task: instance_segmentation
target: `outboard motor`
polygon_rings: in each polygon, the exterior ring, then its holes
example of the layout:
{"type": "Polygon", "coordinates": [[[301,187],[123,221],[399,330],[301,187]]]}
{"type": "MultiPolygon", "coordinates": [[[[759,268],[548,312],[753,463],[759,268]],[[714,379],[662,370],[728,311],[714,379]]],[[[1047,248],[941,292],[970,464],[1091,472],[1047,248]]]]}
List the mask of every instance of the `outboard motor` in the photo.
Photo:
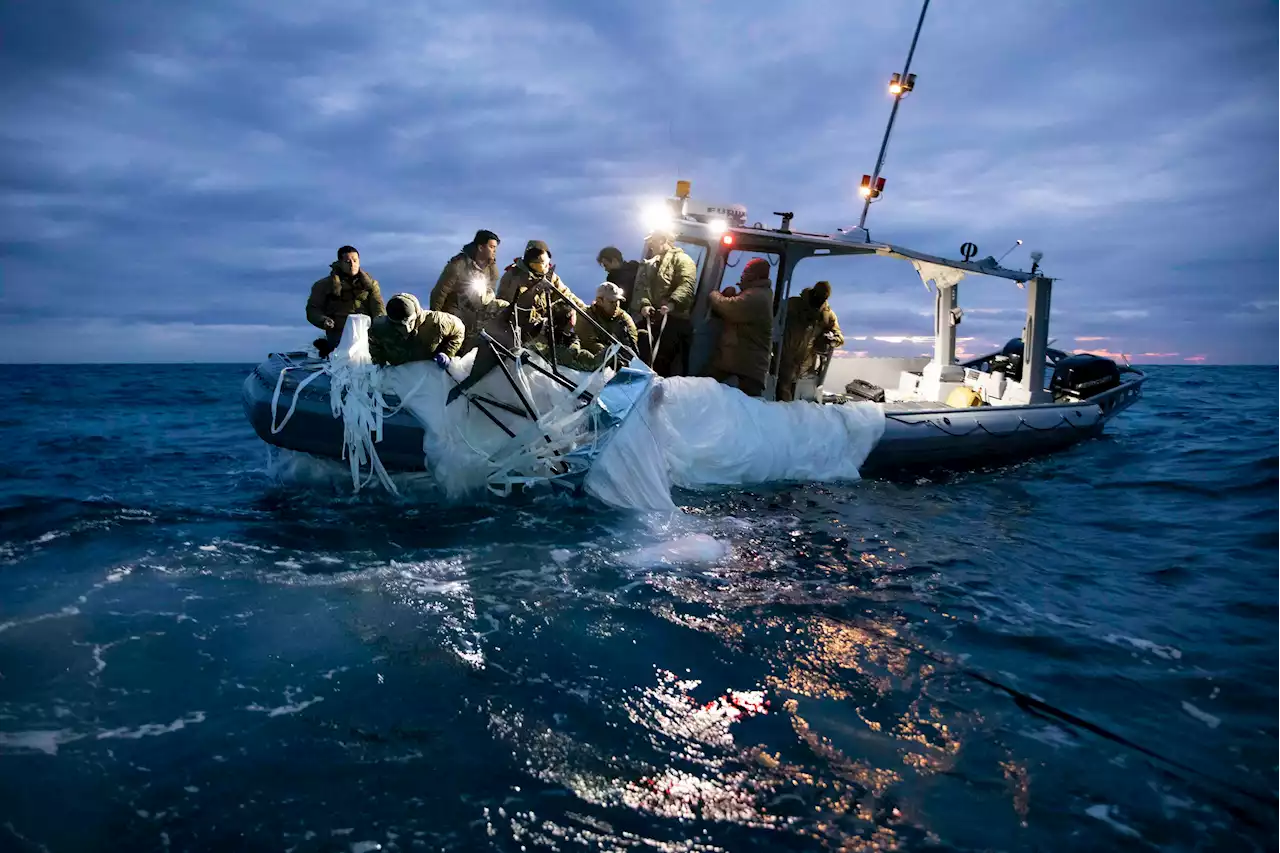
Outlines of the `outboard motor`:
{"type": "Polygon", "coordinates": [[[1001,353],[993,357],[990,362],[990,370],[1002,372],[1011,381],[1020,381],[1022,376],[1024,343],[1020,337],[1011,340],[1006,344],[1001,353]]]}
{"type": "Polygon", "coordinates": [[[1120,370],[1113,360],[1091,354],[1077,354],[1063,358],[1056,363],[1050,386],[1050,390],[1055,400],[1066,399],[1087,399],[1121,385],[1120,370]]]}

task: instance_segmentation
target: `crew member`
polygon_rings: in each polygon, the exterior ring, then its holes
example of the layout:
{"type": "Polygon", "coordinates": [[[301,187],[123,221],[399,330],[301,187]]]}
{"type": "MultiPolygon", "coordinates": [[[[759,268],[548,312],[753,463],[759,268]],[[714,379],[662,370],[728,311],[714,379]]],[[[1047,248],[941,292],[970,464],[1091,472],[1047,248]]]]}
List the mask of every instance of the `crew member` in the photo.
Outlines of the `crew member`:
{"type": "Polygon", "coordinates": [[[611,342],[601,331],[611,336],[634,353],[638,352],[637,331],[634,321],[621,307],[622,291],[618,285],[606,281],[598,287],[595,300],[586,312],[595,323],[583,321],[578,324],[578,333],[582,347],[594,356],[606,351],[611,342]]]}
{"type": "Polygon", "coordinates": [[[692,258],[674,242],[674,235],[666,231],[656,231],[647,240],[654,254],[646,263],[652,268],[638,270],[636,288],[632,295],[632,305],[639,308],[631,312],[643,320],[652,337],[651,367],[661,376],[675,376],[688,371],[692,332],[691,314],[696,293],[696,265],[692,258]]]}
{"type": "Polygon", "coordinates": [[[756,258],[746,264],[739,283],[740,291],[733,287],[710,294],[710,312],[724,321],[712,367],[711,377],[725,383],[736,378],[738,388],[749,396],[758,397],[762,395],[770,361],[773,312],[773,298],[770,279],[770,264],[766,259],[756,258]]]}
{"type": "Polygon", "coordinates": [[[544,320],[547,306],[562,299],[570,301],[580,309],[585,310],[587,306],[564,285],[551,264],[551,254],[546,243],[540,240],[532,240],[527,243],[524,256],[506,268],[499,283],[497,295],[499,299],[512,303],[522,334],[536,327],[544,320]]]}
{"type": "Polygon", "coordinates": [[[829,305],[830,285],[827,281],[820,281],[787,300],[786,324],[780,357],[776,399],[780,401],[794,401],[795,386],[800,377],[816,372],[822,354],[836,350],[845,343],[836,315],[829,305]]]}
{"type": "Polygon", "coordinates": [[[372,361],[380,366],[395,366],[418,361],[433,360],[443,368],[448,367],[451,359],[459,352],[465,333],[463,322],[450,313],[423,310],[414,294],[403,293],[393,296],[388,302],[385,315],[376,319],[369,328],[369,350],[372,361]]]}
{"type": "Polygon", "coordinates": [[[636,281],[637,273],[642,265],[640,261],[626,261],[621,251],[613,246],[606,246],[597,254],[597,262],[607,273],[607,281],[618,286],[621,291],[621,303],[624,307],[630,304],[636,281]]]}
{"type": "Polygon", "coordinates": [[[447,262],[431,292],[430,309],[436,311],[445,311],[456,314],[457,302],[461,293],[487,291],[490,296],[494,295],[499,276],[496,260],[496,255],[500,240],[494,232],[482,229],[477,231],[472,241],[464,246],[461,251],[447,262]]]}
{"type": "Polygon", "coordinates": [[[548,363],[552,362],[551,350],[554,349],[554,363],[557,367],[591,372],[599,367],[601,360],[599,356],[584,349],[575,330],[577,319],[577,313],[566,302],[556,302],[551,309],[551,323],[543,323],[543,328],[534,341],[532,349],[545,359],[548,363]]]}
{"type": "Polygon", "coordinates": [[[330,275],[315,282],[312,286],[306,309],[307,321],[325,332],[325,336],[313,342],[321,358],[327,358],[340,341],[347,317],[352,314],[364,314],[374,319],[386,313],[378,282],[361,268],[359,254],[353,246],[345,245],[338,250],[337,259],[331,266],[330,275]]]}

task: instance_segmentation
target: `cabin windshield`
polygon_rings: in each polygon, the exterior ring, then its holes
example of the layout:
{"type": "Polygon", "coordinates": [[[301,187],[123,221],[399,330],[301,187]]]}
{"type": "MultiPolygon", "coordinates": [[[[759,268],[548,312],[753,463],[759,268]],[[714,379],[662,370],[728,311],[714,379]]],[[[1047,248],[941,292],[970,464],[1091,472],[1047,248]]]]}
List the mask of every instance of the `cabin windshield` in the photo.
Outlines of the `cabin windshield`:
{"type": "Polygon", "coordinates": [[[697,275],[695,281],[700,279],[705,266],[705,262],[707,254],[707,247],[701,243],[685,240],[677,240],[674,245],[679,247],[693,259],[697,268],[697,275]]]}

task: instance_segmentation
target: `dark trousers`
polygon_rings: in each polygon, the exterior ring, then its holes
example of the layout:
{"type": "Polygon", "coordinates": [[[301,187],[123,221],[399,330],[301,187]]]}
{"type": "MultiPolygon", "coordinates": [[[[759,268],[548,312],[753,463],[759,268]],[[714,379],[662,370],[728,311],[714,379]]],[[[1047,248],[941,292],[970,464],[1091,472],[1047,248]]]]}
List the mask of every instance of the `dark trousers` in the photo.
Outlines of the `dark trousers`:
{"type": "Polygon", "coordinates": [[[714,368],[711,372],[711,377],[724,384],[728,384],[728,379],[736,378],[738,389],[748,396],[753,397],[761,397],[764,393],[764,383],[757,379],[714,368]]]}
{"type": "Polygon", "coordinates": [[[691,320],[672,316],[667,317],[665,328],[661,326],[661,316],[655,313],[650,321],[652,325],[653,343],[657,345],[657,351],[651,365],[654,371],[661,376],[667,377],[687,374],[692,340],[692,325],[691,320]]]}
{"type": "Polygon", "coordinates": [[[337,325],[332,329],[326,331],[323,337],[317,339],[312,343],[316,348],[318,353],[321,358],[327,358],[332,351],[337,347],[340,342],[345,324],[345,316],[341,325],[337,325]]]}

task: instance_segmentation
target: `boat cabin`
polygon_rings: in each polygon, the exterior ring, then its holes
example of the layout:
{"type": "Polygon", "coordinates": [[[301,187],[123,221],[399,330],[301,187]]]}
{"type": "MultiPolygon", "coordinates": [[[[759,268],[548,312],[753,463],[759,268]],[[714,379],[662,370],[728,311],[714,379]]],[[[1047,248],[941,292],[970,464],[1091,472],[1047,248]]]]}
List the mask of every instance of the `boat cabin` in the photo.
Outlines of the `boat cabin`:
{"type": "MultiPolygon", "coordinates": [[[[775,400],[779,356],[793,276],[799,262],[812,258],[859,255],[896,257],[912,264],[934,296],[934,348],[931,358],[834,358],[825,371],[825,385],[843,392],[851,384],[883,391],[884,402],[941,404],[965,397],[993,405],[1022,405],[1052,402],[1053,397],[1046,385],[1049,316],[1052,280],[1038,273],[1038,260],[1031,272],[1003,268],[991,257],[976,261],[948,259],[876,241],[862,228],[845,229],[833,235],[791,230],[792,213],[775,213],[781,220],[778,227],[746,223],[746,209],[739,205],[717,205],[690,199],[688,182],[680,181],[675,196],[648,213],[650,231],[661,227],[675,233],[675,241],[697,264],[697,291],[693,314],[693,343],[687,373],[705,375],[717,343],[720,323],[709,311],[709,294],[730,284],[745,255],[763,255],[773,264],[774,321],[772,358],[764,399],[775,400]],[[971,273],[1014,281],[1027,290],[1027,314],[1019,348],[1016,375],[1006,371],[1013,362],[1013,353],[993,353],[960,365],[956,360],[956,328],[961,316],[957,296],[959,281],[971,273]],[[964,387],[974,394],[951,395],[964,387]]],[[[821,402],[841,395],[826,395],[819,389],[810,389],[811,399],[821,402]]]]}

